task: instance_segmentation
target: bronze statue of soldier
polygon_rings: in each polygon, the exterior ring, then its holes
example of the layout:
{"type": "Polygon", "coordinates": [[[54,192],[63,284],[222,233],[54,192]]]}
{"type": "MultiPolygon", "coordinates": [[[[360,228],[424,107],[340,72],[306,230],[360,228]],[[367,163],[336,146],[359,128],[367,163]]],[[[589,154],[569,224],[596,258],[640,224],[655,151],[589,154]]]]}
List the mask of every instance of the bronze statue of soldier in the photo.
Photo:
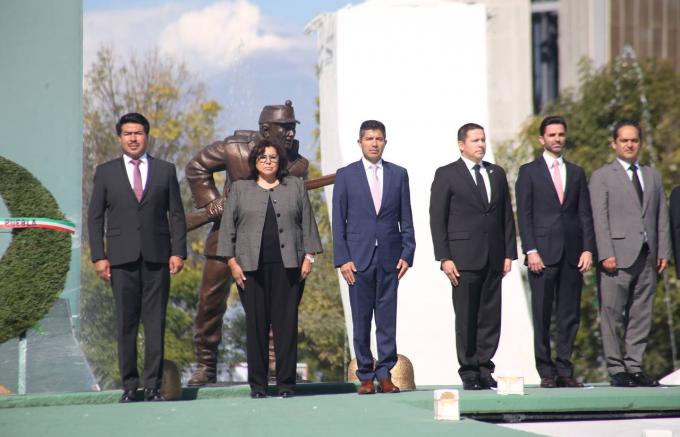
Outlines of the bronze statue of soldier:
{"type": "Polygon", "coordinates": [[[287,151],[289,164],[288,171],[290,175],[307,178],[309,161],[298,153],[299,143],[294,137],[297,122],[291,100],[287,100],[284,105],[270,105],[263,108],[259,118],[259,131],[236,130],[234,134],[203,149],[186,165],[186,177],[191,190],[195,206],[199,211],[187,214],[187,229],[191,230],[210,222],[212,227],[206,239],[204,253],[206,260],[200,286],[198,306],[195,321],[194,347],[198,366],[187,384],[191,386],[199,386],[216,382],[218,348],[222,338],[222,324],[231,278],[228,267],[224,260],[216,255],[220,222],[226,196],[233,181],[247,178],[250,172],[248,161],[249,152],[261,139],[267,139],[280,145],[287,151]],[[226,179],[222,195],[216,186],[213,173],[225,171],[226,179]]]}

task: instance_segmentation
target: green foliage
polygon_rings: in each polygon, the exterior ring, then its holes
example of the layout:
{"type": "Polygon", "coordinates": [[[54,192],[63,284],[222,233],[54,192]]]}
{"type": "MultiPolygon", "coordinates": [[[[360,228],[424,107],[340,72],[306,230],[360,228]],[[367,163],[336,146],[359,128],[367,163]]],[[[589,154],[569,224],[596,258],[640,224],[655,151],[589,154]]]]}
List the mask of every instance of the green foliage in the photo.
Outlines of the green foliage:
{"type": "MultiPolygon", "coordinates": [[[[16,336],[37,323],[49,310],[63,289],[70,262],[71,236],[66,233],[47,229],[31,228],[15,231],[10,244],[0,262],[0,343],[16,336]]],[[[18,164],[0,156],[0,194],[12,216],[17,217],[41,217],[64,220],[64,216],[55,200],[46,188],[29,172],[18,164]]]]}
{"type": "MultiPolygon", "coordinates": [[[[509,175],[527,160],[527,154],[539,156],[541,148],[538,139],[538,127],[543,117],[549,114],[560,114],[566,117],[568,125],[566,158],[584,168],[588,176],[596,169],[615,158],[610,146],[612,139],[611,128],[619,118],[633,118],[641,121],[645,143],[640,161],[654,166],[661,172],[667,193],[680,179],[680,75],[667,63],[654,59],[637,61],[629,56],[618,59],[596,71],[586,60],[582,62],[579,89],[565,92],[542,113],[529,119],[520,136],[521,144],[503,156],[502,163],[510,168],[509,175]]],[[[680,337],[680,326],[671,318],[678,315],[680,295],[676,281],[666,272],[659,282],[654,309],[652,328],[643,365],[652,375],[663,375],[671,371],[674,367],[669,332],[673,331],[676,339],[680,337]]],[[[597,294],[595,274],[586,274],[581,305],[581,323],[574,352],[575,374],[589,381],[606,380],[599,328],[597,294]]]]}

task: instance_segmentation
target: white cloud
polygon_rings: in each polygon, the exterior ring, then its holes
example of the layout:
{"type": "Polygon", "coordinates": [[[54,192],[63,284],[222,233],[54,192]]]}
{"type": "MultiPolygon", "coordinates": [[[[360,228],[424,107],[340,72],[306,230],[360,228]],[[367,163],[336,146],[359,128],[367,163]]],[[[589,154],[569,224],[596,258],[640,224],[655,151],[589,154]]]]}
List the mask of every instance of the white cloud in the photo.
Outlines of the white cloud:
{"type": "Polygon", "coordinates": [[[83,46],[84,66],[86,71],[96,58],[96,53],[102,45],[114,47],[119,54],[127,56],[132,53],[140,54],[159,45],[158,36],[162,30],[179,17],[184,10],[179,4],[168,4],[163,6],[154,8],[91,12],[84,15],[84,35],[83,46]]]}
{"type": "Polygon", "coordinates": [[[191,65],[198,64],[211,70],[224,71],[234,66],[247,57],[267,51],[284,52],[307,44],[298,38],[283,36],[267,29],[259,8],[245,0],[219,2],[197,11],[186,12],[174,22],[165,27],[160,36],[159,44],[162,51],[184,59],[191,65]]]}
{"type": "Polygon", "coordinates": [[[314,39],[303,37],[301,29],[299,38],[285,35],[270,26],[258,7],[247,0],[231,0],[217,2],[198,10],[191,10],[179,3],[172,3],[155,8],[118,10],[86,13],[84,19],[84,65],[86,71],[95,59],[97,50],[103,45],[113,46],[116,52],[126,57],[132,53],[141,54],[156,46],[163,52],[185,61],[195,71],[214,73],[229,70],[247,58],[272,51],[282,54],[295,49],[310,50],[314,39]]]}

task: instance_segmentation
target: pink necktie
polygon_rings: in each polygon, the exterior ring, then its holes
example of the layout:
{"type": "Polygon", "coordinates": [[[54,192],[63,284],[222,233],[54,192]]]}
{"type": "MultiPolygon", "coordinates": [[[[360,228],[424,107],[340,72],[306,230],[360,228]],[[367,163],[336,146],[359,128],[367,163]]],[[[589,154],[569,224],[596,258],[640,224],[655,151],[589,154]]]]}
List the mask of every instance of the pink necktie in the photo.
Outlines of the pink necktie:
{"type": "Polygon", "coordinates": [[[376,214],[378,214],[381,206],[381,195],[380,184],[377,173],[377,165],[372,165],[369,167],[372,171],[371,184],[371,192],[375,208],[376,214]]]}
{"type": "Polygon", "coordinates": [[[552,165],[553,171],[552,179],[561,205],[563,202],[564,193],[563,186],[559,169],[559,162],[556,160],[554,160],[552,165]]]}
{"type": "Polygon", "coordinates": [[[133,177],[133,190],[138,201],[141,201],[142,195],[143,194],[142,181],[140,168],[139,168],[141,161],[137,159],[132,159],[131,162],[134,166],[133,177]]]}

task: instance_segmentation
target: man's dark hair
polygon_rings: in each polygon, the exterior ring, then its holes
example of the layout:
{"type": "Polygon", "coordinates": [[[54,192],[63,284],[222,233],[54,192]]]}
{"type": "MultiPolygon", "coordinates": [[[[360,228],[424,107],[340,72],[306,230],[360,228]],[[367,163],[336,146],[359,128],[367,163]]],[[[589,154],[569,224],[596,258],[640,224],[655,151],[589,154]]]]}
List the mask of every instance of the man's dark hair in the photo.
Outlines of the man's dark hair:
{"type": "Polygon", "coordinates": [[[361,139],[367,130],[380,130],[385,138],[386,136],[386,131],[385,126],[382,122],[375,120],[367,120],[361,123],[359,139],[361,139]]]}
{"type": "Polygon", "coordinates": [[[641,141],[642,139],[642,133],[640,125],[638,121],[633,119],[624,118],[617,121],[614,125],[612,130],[612,134],[614,141],[618,138],[619,130],[623,127],[627,126],[631,126],[637,129],[638,135],[641,141]]]}
{"type": "Polygon", "coordinates": [[[124,124],[131,123],[140,124],[143,126],[145,134],[147,135],[149,134],[150,126],[149,122],[142,114],[136,113],[127,113],[120,118],[116,125],[116,132],[119,137],[122,132],[122,127],[124,124]]]}
{"type": "Polygon", "coordinates": [[[547,126],[554,124],[560,124],[564,127],[565,133],[567,129],[567,124],[565,120],[562,116],[552,115],[544,118],[541,123],[539,128],[539,132],[540,136],[544,136],[547,126]]]}
{"type": "Polygon", "coordinates": [[[458,131],[457,136],[458,141],[463,142],[464,142],[467,136],[468,131],[473,130],[479,129],[484,130],[484,129],[481,125],[474,123],[466,123],[460,127],[458,131]]]}
{"type": "Polygon", "coordinates": [[[276,176],[279,182],[283,184],[285,178],[288,174],[287,168],[288,166],[288,159],[285,150],[280,146],[272,142],[267,139],[263,139],[250,151],[248,161],[250,172],[249,179],[257,180],[259,174],[256,167],[256,163],[259,156],[264,155],[267,147],[275,148],[279,159],[277,172],[276,176]]]}

